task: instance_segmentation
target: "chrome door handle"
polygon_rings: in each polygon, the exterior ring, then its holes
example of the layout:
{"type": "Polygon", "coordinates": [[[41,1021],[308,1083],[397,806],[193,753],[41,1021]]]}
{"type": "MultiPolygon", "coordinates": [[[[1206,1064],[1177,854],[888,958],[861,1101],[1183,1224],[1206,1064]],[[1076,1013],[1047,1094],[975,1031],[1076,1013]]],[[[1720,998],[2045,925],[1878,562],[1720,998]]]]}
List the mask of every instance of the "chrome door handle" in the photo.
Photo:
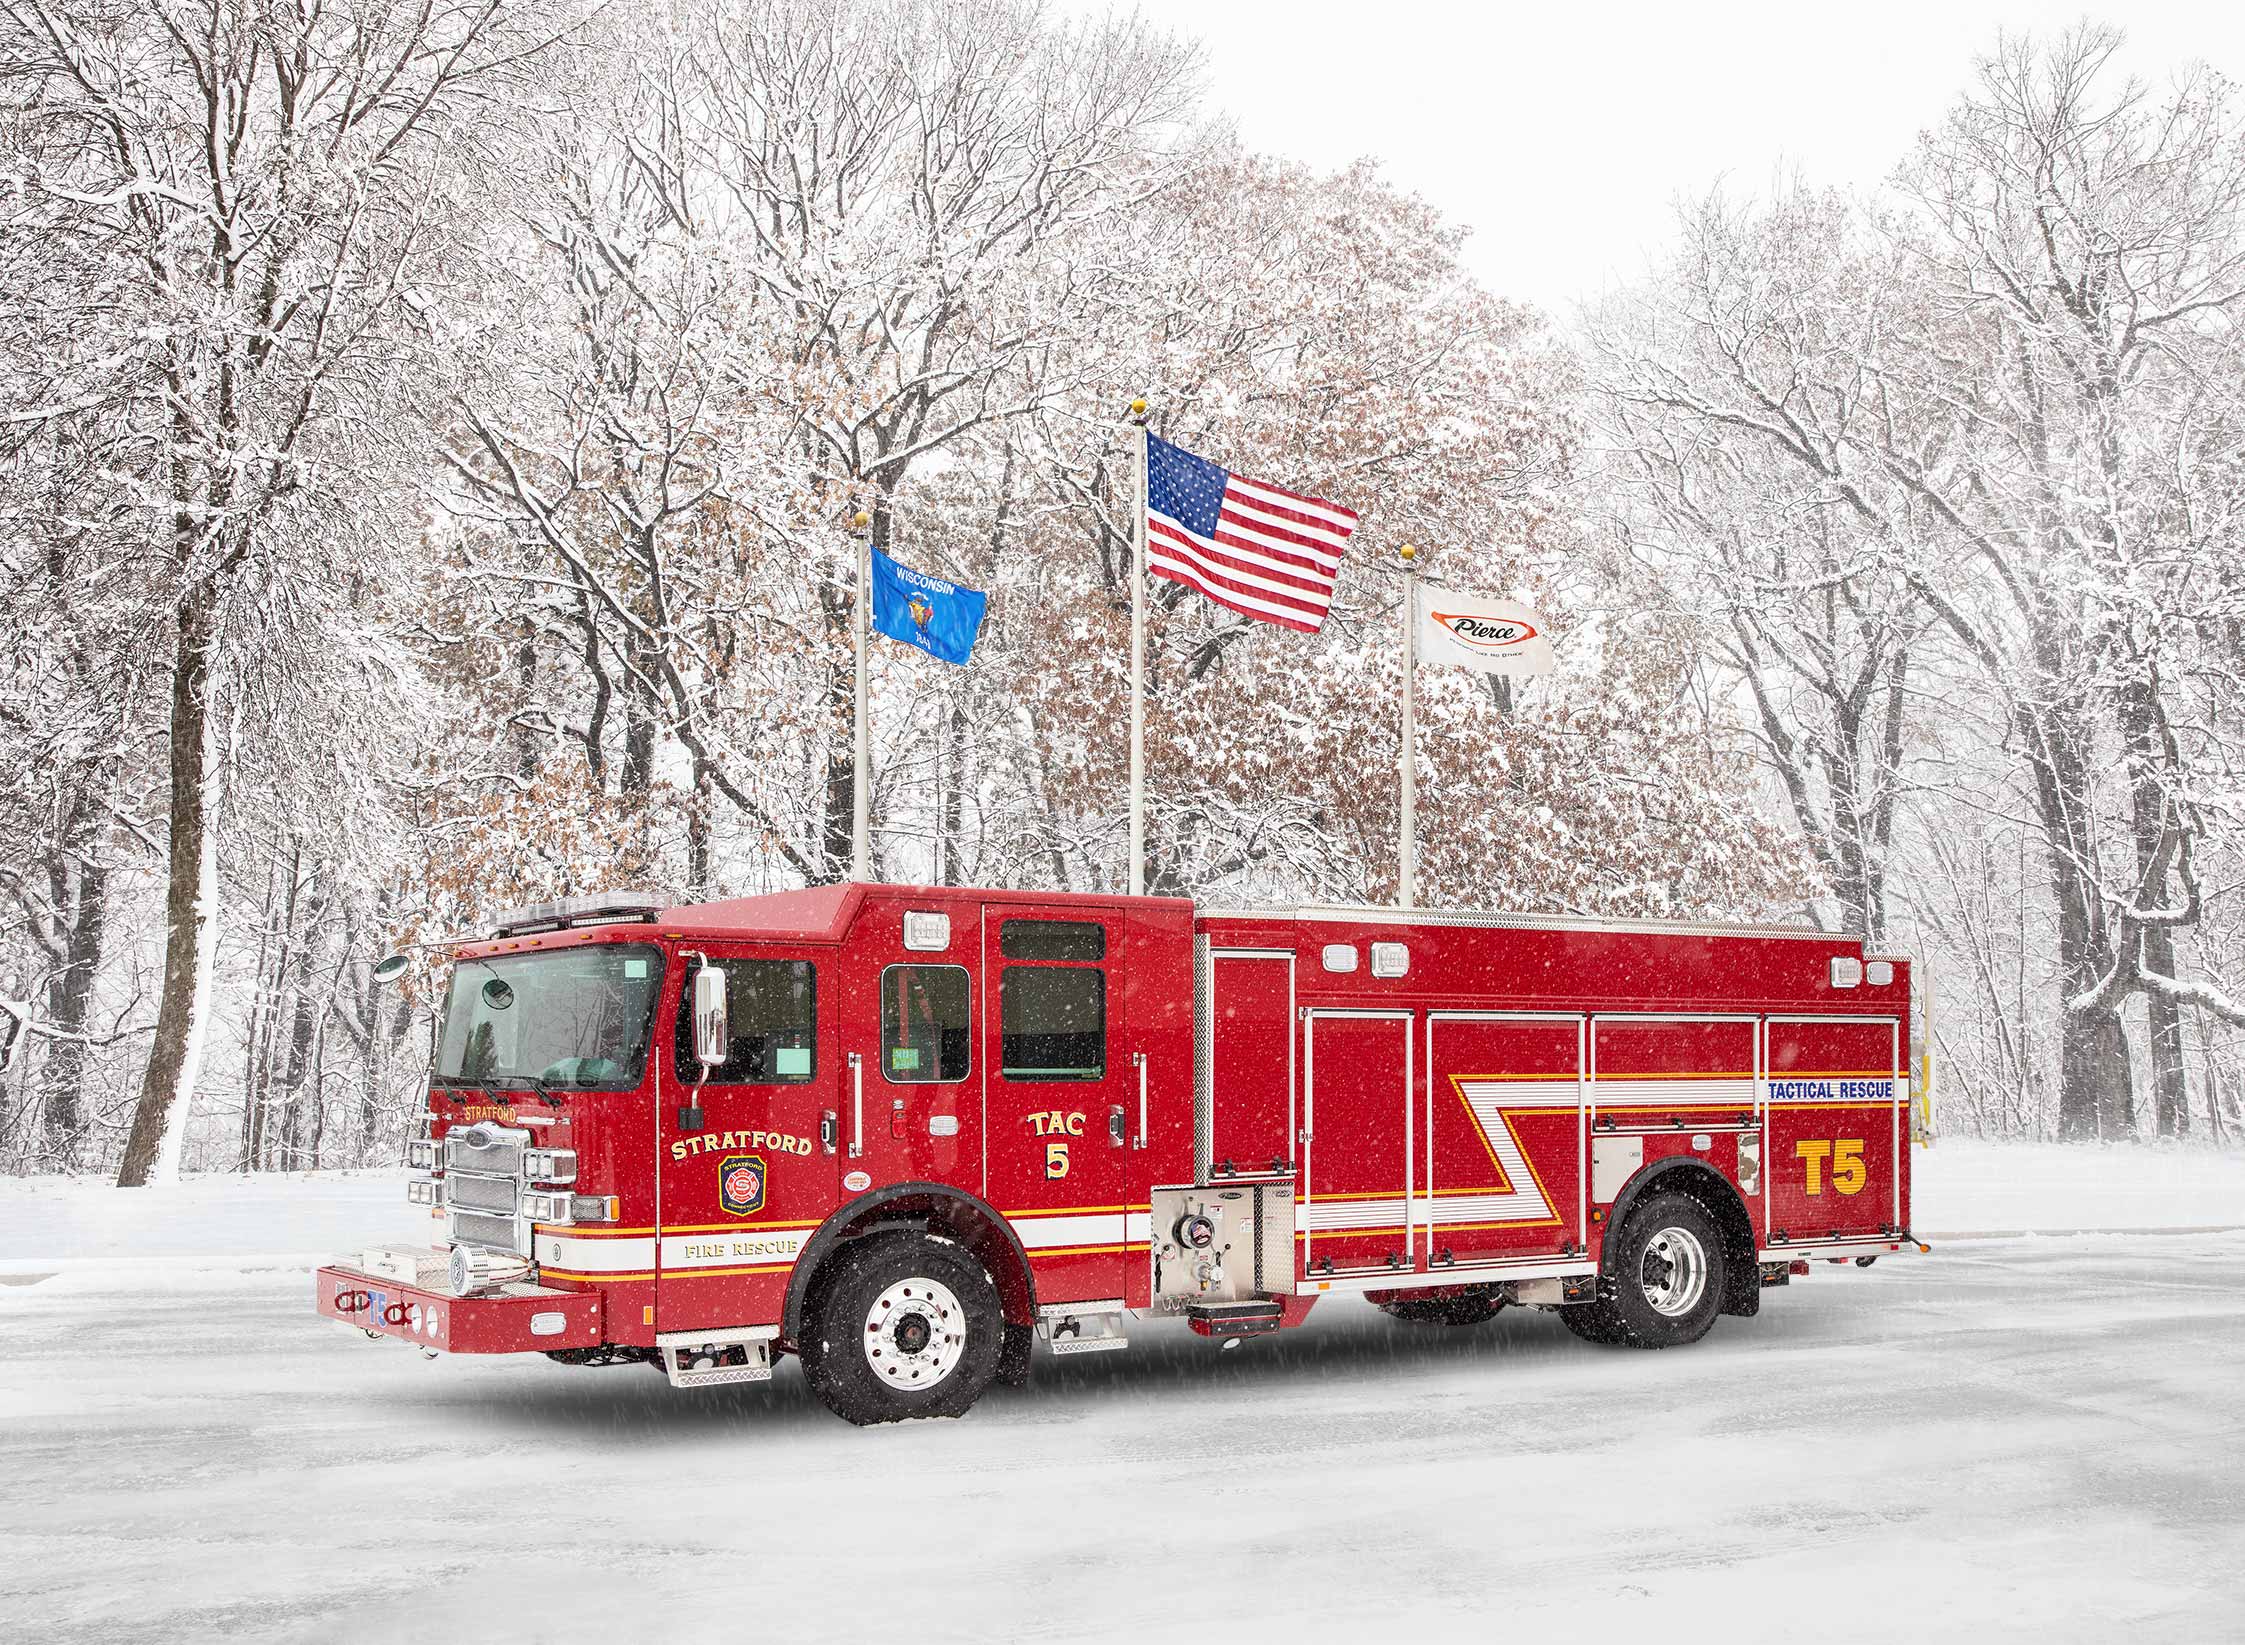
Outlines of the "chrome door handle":
{"type": "Polygon", "coordinates": [[[1135,1150],[1143,1150],[1147,1145],[1147,1056],[1144,1052],[1133,1053],[1133,1060],[1136,1066],[1138,1113],[1136,1138],[1132,1145],[1135,1150]]]}
{"type": "Polygon", "coordinates": [[[863,1151],[863,1107],[862,1054],[854,1051],[848,1054],[852,1082],[852,1135],[848,1150],[849,1158],[861,1158],[863,1151]]]}

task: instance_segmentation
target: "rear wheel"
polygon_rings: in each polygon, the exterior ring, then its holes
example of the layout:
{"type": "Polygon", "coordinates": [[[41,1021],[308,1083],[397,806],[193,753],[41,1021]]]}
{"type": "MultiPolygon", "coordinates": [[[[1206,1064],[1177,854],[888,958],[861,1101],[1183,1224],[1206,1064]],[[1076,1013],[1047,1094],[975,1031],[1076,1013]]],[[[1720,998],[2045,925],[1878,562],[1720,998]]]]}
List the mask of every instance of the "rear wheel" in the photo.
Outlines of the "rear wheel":
{"type": "Polygon", "coordinates": [[[1657,1195],[1634,1209],[1608,1249],[1597,1302],[1563,1308],[1561,1317],[1574,1333],[1588,1340],[1658,1348],[1686,1345],[1707,1334],[1720,1310],[1727,1276],[1724,1242],[1710,1215],[1694,1198],[1677,1192],[1657,1195]]]}
{"type": "Polygon", "coordinates": [[[923,1233],[897,1232],[872,1236],[844,1247],[821,1286],[799,1351],[810,1388],[834,1413],[859,1426],[921,1417],[961,1416],[987,1388],[997,1372],[1005,1333],[996,1287],[977,1258],[956,1243],[923,1233]]]}

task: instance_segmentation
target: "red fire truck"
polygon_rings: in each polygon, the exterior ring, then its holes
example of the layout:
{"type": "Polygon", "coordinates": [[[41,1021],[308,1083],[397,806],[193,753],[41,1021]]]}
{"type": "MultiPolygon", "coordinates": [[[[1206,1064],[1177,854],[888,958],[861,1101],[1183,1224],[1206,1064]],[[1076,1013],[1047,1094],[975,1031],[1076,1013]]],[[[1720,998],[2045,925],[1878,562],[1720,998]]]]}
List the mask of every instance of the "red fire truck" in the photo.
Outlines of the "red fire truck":
{"type": "Polygon", "coordinates": [[[1321,1295],[1355,1292],[1406,1322],[1463,1325],[1527,1304],[1589,1340],[1657,1347],[1687,1344],[1821,1259],[1862,1263],[1909,1246],[1910,966],[1818,931],[1348,908],[1216,912],[1176,899],[848,884],[680,907],[620,895],[532,907],[457,952],[408,1193],[444,1221],[441,1245],[376,1247],[318,1270],[317,1308],[338,1321],[437,1352],[541,1352],[569,1364],[655,1363],[680,1387],[763,1379],[792,1351],[820,1400],[853,1423],[963,1413],[994,1379],[1023,1380],[1037,1337],[1059,1354],[1122,1348],[1133,1316],[1176,1315],[1204,1336],[1241,1337],[1299,1325],[1321,1295]]]}

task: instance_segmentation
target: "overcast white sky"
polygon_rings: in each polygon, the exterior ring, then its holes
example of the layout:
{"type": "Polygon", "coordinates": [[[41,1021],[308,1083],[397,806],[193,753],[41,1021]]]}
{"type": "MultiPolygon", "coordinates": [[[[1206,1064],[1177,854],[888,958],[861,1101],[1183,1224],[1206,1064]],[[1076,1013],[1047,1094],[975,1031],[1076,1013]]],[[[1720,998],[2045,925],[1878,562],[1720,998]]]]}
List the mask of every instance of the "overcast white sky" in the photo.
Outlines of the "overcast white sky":
{"type": "MultiPolygon", "coordinates": [[[[1248,144],[1329,170],[1367,153],[1382,159],[1388,176],[1474,228],[1468,259],[1492,289],[1561,311],[1615,274],[1634,276],[1666,237],[1674,198],[1702,191],[1720,175],[1758,191],[1783,167],[1797,165],[1812,181],[1869,185],[1882,178],[1970,81],[1973,60],[2004,30],[2056,33],[2084,15],[2079,3],[1895,0],[1883,4],[1481,5],[1320,0],[1136,0],[1148,21],[1200,37],[1212,97],[1233,113],[1248,144]]],[[[2194,57],[2245,80],[2245,4],[2131,3],[2092,12],[2127,28],[2126,67],[2155,84],[2194,57]]]]}

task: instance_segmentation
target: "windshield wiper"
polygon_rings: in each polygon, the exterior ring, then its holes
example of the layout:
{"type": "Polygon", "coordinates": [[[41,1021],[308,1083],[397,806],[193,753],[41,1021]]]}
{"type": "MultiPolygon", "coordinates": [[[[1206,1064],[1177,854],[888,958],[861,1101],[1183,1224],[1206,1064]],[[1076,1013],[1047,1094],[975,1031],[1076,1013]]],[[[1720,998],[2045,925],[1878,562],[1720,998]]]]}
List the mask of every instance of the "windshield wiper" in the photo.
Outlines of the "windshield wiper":
{"type": "Polygon", "coordinates": [[[526,1089],[534,1093],[551,1108],[559,1109],[564,1105],[561,1099],[552,1092],[541,1077],[529,1075],[491,1075],[486,1082],[488,1088],[516,1089],[526,1089]]]}

